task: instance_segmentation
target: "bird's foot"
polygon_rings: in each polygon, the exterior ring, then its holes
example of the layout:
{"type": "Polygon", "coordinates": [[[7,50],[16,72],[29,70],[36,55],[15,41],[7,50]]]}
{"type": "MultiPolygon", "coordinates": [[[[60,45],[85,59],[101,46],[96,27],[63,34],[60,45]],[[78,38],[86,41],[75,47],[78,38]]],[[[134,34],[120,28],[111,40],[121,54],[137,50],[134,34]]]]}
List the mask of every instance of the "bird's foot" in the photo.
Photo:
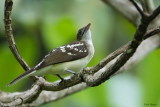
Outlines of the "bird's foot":
{"type": "Polygon", "coordinates": [[[69,69],[66,69],[68,70],[64,70],[72,74],[77,75],[77,73],[69,69]]]}
{"type": "Polygon", "coordinates": [[[64,78],[63,78],[58,74],[55,75],[59,76],[57,77],[61,79],[60,83],[63,83],[64,82],[64,78]]]}

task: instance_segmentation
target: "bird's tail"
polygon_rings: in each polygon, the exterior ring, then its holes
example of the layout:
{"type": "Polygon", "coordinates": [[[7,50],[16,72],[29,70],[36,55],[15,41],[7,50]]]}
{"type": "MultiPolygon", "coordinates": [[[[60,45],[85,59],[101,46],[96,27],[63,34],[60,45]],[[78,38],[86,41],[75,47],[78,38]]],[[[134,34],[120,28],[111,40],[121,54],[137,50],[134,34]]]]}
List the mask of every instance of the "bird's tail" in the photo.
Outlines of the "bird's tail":
{"type": "Polygon", "coordinates": [[[26,78],[30,76],[35,72],[37,71],[35,69],[31,69],[27,71],[20,75],[8,84],[7,86],[10,86],[15,84],[21,80],[26,78]]]}

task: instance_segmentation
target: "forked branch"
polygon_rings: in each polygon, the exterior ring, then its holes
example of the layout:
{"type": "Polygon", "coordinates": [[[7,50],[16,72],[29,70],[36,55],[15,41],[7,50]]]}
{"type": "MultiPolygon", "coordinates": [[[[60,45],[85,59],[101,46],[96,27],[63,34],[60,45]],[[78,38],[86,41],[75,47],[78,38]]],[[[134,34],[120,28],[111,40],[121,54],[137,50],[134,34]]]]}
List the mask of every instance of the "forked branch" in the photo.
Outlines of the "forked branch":
{"type": "Polygon", "coordinates": [[[17,60],[23,68],[23,69],[27,71],[27,70],[31,69],[30,68],[21,56],[16,46],[16,45],[12,31],[11,20],[12,22],[11,17],[12,9],[13,1],[11,0],[6,0],[5,2],[4,17],[5,30],[9,46],[10,49],[13,54],[17,60]]]}
{"type": "MultiPolygon", "coordinates": [[[[130,0],[133,4],[139,13],[141,17],[141,21],[134,35],[133,40],[132,40],[125,45],[109,55],[105,58],[99,63],[95,66],[93,67],[87,68],[80,72],[78,75],[74,75],[68,78],[66,78],[64,82],[57,81],[53,83],[48,82],[44,79],[40,77],[41,78],[37,78],[37,81],[35,81],[32,87],[28,91],[15,93],[10,93],[0,92],[0,101],[1,105],[6,106],[16,106],[20,105],[27,106],[33,106],[33,102],[37,99],[41,98],[44,99],[40,96],[42,96],[47,93],[58,94],[61,92],[66,93],[62,96],[57,98],[56,100],[68,95],[68,93],[71,94],[86,88],[90,86],[95,86],[99,85],[107,80],[113,75],[118,72],[119,69],[124,66],[124,65],[135,53],[137,49],[141,44],[144,40],[160,32],[159,28],[154,28],[151,30],[147,29],[149,25],[159,14],[160,12],[160,6],[156,9],[149,15],[144,12],[137,4],[134,0],[130,0]],[[114,61],[110,66],[109,63],[113,61],[114,59],[114,61]],[[66,91],[67,88],[69,88],[70,92],[66,91]],[[53,91],[51,92],[46,92],[48,91],[53,91]]],[[[29,68],[27,64],[23,59],[19,53],[16,47],[13,34],[12,35],[11,19],[11,15],[12,7],[13,3],[12,0],[6,0],[5,3],[5,16],[4,20],[6,33],[10,49],[16,58],[17,60],[25,70],[28,70],[29,68]]],[[[40,100],[43,101],[39,104],[45,103],[47,102],[40,100]]],[[[48,102],[53,100],[51,97],[48,102]]]]}

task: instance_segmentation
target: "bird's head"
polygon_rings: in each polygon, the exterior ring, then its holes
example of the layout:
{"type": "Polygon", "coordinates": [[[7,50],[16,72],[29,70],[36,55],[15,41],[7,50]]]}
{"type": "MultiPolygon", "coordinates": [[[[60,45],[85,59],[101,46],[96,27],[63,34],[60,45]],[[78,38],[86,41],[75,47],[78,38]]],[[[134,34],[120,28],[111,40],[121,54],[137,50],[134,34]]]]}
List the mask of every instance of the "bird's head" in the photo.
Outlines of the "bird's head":
{"type": "Polygon", "coordinates": [[[77,40],[80,41],[88,41],[92,40],[91,37],[91,32],[89,28],[90,28],[91,24],[90,22],[88,25],[80,29],[79,30],[77,34],[77,40]]]}

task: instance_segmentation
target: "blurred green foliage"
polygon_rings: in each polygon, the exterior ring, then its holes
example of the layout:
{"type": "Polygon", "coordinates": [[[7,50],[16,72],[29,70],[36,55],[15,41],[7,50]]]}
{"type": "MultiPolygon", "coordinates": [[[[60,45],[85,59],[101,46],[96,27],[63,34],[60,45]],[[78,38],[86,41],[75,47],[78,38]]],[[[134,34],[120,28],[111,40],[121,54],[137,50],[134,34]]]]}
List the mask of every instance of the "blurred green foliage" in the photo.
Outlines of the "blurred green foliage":
{"type": "MultiPolygon", "coordinates": [[[[20,53],[27,63],[32,67],[36,65],[44,56],[46,54],[54,48],[72,41],[75,40],[78,29],[84,26],[89,23],[92,23],[91,28],[93,41],[95,48],[95,55],[91,62],[90,62],[88,66],[92,66],[97,64],[101,60],[111,52],[112,52],[121,46],[126,43],[132,38],[135,31],[135,27],[134,27],[119,14],[114,11],[109,7],[100,1],[94,0],[27,0],[13,0],[14,4],[12,16],[13,23],[12,25],[18,49],[19,49],[20,53]]],[[[160,78],[160,69],[159,64],[160,54],[160,50],[156,50],[149,55],[140,63],[136,66],[130,70],[120,75],[117,75],[101,85],[97,87],[87,89],[70,96],[58,101],[43,105],[42,107],[48,107],[52,106],[61,107],[129,107],[142,107],[146,104],[152,103],[160,106],[160,88],[159,84],[160,78]],[[126,92],[130,92],[127,94],[121,94],[126,92]]],[[[27,90],[31,86],[31,82],[29,78],[22,81],[15,85],[11,87],[5,87],[9,82],[19,75],[24,72],[23,68],[16,61],[8,47],[8,44],[4,33],[3,14],[3,8],[4,0],[2,0],[0,4],[0,80],[1,78],[0,86],[0,90],[11,92],[27,90]]],[[[53,81],[58,78],[55,76],[47,76],[49,81],[53,81]]],[[[160,3],[157,0],[156,4],[160,3]]]]}

